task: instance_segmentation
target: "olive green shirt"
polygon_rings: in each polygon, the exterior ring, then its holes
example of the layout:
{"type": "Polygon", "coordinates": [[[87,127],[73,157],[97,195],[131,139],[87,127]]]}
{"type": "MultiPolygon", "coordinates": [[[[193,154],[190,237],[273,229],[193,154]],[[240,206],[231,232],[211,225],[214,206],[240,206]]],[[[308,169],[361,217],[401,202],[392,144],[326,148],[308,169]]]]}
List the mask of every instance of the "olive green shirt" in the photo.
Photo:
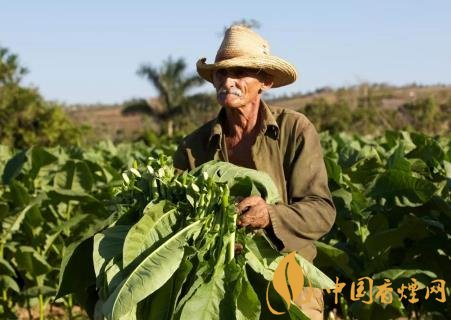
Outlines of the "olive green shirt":
{"type": "MultiPolygon", "coordinates": [[[[277,186],[283,201],[269,206],[271,225],[266,231],[271,239],[280,250],[289,251],[295,250],[311,262],[316,255],[316,249],[313,242],[321,237],[330,230],[335,220],[335,209],[328,186],[327,176],[319,137],[313,125],[303,114],[287,109],[275,107],[270,107],[262,101],[260,105],[262,124],[261,129],[251,150],[251,156],[257,170],[263,171],[269,174],[277,186]]],[[[223,125],[226,115],[222,108],[217,118],[210,121],[186,137],[180,144],[174,156],[174,166],[183,170],[192,169],[212,159],[227,161],[227,149],[225,145],[225,137],[223,133],[223,125]]]]}

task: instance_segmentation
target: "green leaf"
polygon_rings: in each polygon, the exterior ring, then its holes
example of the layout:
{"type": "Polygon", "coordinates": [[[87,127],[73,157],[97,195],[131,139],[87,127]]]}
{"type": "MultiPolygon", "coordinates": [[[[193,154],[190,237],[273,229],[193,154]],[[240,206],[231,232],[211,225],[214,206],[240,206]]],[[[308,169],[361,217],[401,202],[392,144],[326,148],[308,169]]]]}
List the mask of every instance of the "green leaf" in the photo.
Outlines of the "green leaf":
{"type": "Polygon", "coordinates": [[[368,222],[368,229],[371,235],[379,232],[383,232],[389,229],[389,223],[387,219],[383,213],[378,213],[374,215],[373,215],[368,222]]]}
{"type": "Polygon", "coordinates": [[[77,186],[75,189],[73,185],[72,187],[73,190],[77,190],[78,188],[87,192],[91,191],[92,188],[94,184],[95,179],[94,178],[90,168],[86,162],[87,161],[78,161],[76,164],[76,175],[77,181],[76,179],[77,186]]]}
{"type": "Polygon", "coordinates": [[[18,293],[20,292],[20,289],[16,281],[11,277],[7,275],[0,275],[0,287],[5,289],[9,289],[8,288],[18,293]]]}
{"type": "Polygon", "coordinates": [[[239,293],[236,298],[236,320],[249,320],[253,319],[256,320],[260,319],[261,309],[260,303],[257,295],[248,279],[245,274],[240,278],[241,284],[241,289],[239,293]]]}
{"type": "Polygon", "coordinates": [[[96,284],[99,289],[99,294],[102,299],[106,299],[116,288],[118,286],[125,276],[125,272],[123,272],[122,255],[125,238],[130,229],[130,225],[115,225],[94,236],[93,259],[94,269],[96,276],[96,284]]]}
{"type": "MultiPolygon", "coordinates": [[[[384,319],[396,319],[404,315],[404,308],[403,304],[399,300],[399,296],[394,292],[392,292],[393,300],[391,304],[382,304],[379,299],[375,296],[377,290],[373,290],[373,303],[369,304],[365,304],[360,301],[356,301],[351,305],[350,310],[351,314],[355,317],[357,317],[360,319],[377,320],[384,319]]],[[[366,295],[362,300],[369,300],[369,295],[366,295]]]]}
{"type": "MultiPolygon", "coordinates": [[[[246,177],[250,178],[254,185],[258,190],[261,197],[265,199],[267,203],[275,203],[281,200],[280,198],[278,189],[271,178],[267,173],[239,166],[226,162],[211,160],[189,172],[194,175],[199,175],[203,172],[206,172],[214,181],[227,183],[231,190],[237,179],[246,177]]],[[[250,195],[239,195],[243,197],[250,195]]]]}
{"type": "Polygon", "coordinates": [[[315,241],[315,246],[317,247],[317,251],[316,264],[318,268],[331,267],[336,267],[340,269],[347,277],[352,279],[354,274],[353,270],[349,263],[349,257],[347,253],[337,248],[319,241],[315,241]]]}
{"type": "Polygon", "coordinates": [[[64,164],[59,171],[55,174],[54,181],[54,188],[65,189],[72,189],[72,186],[75,173],[75,161],[73,160],[69,160],[64,163],[64,164]]]}
{"type": "Polygon", "coordinates": [[[82,293],[91,285],[95,284],[95,273],[94,271],[92,254],[93,248],[93,237],[89,237],[78,242],[73,243],[65,249],[60,270],[60,277],[58,289],[55,299],[56,299],[70,293],[82,293]]]}
{"type": "Polygon", "coordinates": [[[420,133],[411,133],[412,140],[416,147],[416,148],[407,154],[407,158],[416,158],[424,160],[429,166],[434,167],[438,163],[444,160],[445,156],[444,150],[441,147],[437,141],[432,138],[420,133]]]}
{"type": "Polygon", "coordinates": [[[141,261],[125,280],[121,283],[105,302],[103,306],[103,312],[108,315],[111,319],[119,319],[129,311],[130,307],[134,306],[158,289],[169,279],[178,268],[184,253],[184,248],[187,239],[195,232],[201,229],[200,221],[197,221],[184,228],[173,236],[145,258],[141,261]]]}
{"type": "Polygon", "coordinates": [[[54,182],[55,188],[67,189],[78,193],[89,192],[93,187],[95,182],[95,178],[88,162],[81,160],[68,160],[62,168],[55,176],[54,182]]]}
{"type": "Polygon", "coordinates": [[[30,298],[37,297],[41,294],[44,296],[48,297],[50,296],[54,296],[56,292],[56,289],[48,286],[34,286],[22,291],[21,294],[22,296],[30,298]]]}
{"type": "Polygon", "coordinates": [[[431,173],[429,168],[425,161],[424,161],[420,159],[413,159],[411,165],[411,169],[414,173],[418,173],[421,176],[425,177],[429,177],[431,173]]]}
{"type": "Polygon", "coordinates": [[[0,275],[5,275],[13,277],[16,276],[16,273],[13,267],[9,262],[2,258],[0,258],[0,275]]]}
{"type": "Polygon", "coordinates": [[[88,214],[79,214],[72,217],[68,220],[61,223],[61,224],[51,231],[49,235],[47,235],[44,246],[44,253],[48,252],[48,251],[54,242],[60,235],[63,231],[68,230],[69,230],[74,227],[79,225],[85,220],[88,218],[88,214]]]}
{"type": "Polygon", "coordinates": [[[245,176],[247,177],[239,177],[235,179],[235,183],[231,186],[230,193],[232,196],[239,197],[243,197],[253,195],[260,195],[260,193],[257,188],[249,177],[245,176]]]}
{"type": "Polygon", "coordinates": [[[81,191],[75,191],[64,189],[63,189],[56,188],[48,192],[48,196],[52,201],[63,202],[67,202],[71,200],[87,202],[98,202],[100,201],[93,196],[88,193],[81,191]]]}
{"type": "MultiPolygon", "coordinates": [[[[246,249],[247,251],[245,255],[247,264],[256,272],[262,275],[267,281],[272,281],[274,273],[274,271],[283,257],[269,245],[268,241],[264,238],[254,237],[259,241],[246,240],[246,249]]],[[[304,275],[306,278],[306,283],[310,282],[313,287],[322,289],[333,288],[335,284],[329,277],[307,260],[298,254],[296,254],[297,261],[303,270],[304,275]]]]}
{"type": "Polygon", "coordinates": [[[271,245],[268,240],[261,236],[257,235],[252,238],[247,236],[245,239],[245,253],[246,263],[256,272],[262,275],[267,281],[272,281],[273,275],[273,269],[270,268],[270,265],[274,263],[277,259],[280,259],[280,255],[271,245]]]}
{"type": "MultiPolygon", "coordinates": [[[[426,276],[429,280],[437,278],[437,275],[431,271],[418,269],[389,269],[375,274],[371,277],[375,280],[379,280],[388,279],[393,282],[400,279],[407,279],[414,278],[420,276],[426,276]]],[[[421,288],[429,283],[422,283],[422,281],[418,281],[422,284],[421,288]]]]}
{"type": "Polygon", "coordinates": [[[33,147],[29,152],[29,156],[31,153],[31,169],[30,174],[33,179],[36,178],[41,168],[57,161],[59,159],[43,148],[39,147],[33,147]]]}
{"type": "Polygon", "coordinates": [[[428,223],[422,219],[412,215],[406,215],[397,227],[388,229],[380,232],[370,234],[365,241],[365,246],[370,257],[374,257],[382,254],[391,248],[402,247],[406,238],[419,240],[427,237],[430,233],[428,223]]]}
{"type": "Polygon", "coordinates": [[[154,293],[138,304],[137,313],[137,320],[169,320],[173,318],[176,302],[180,296],[183,284],[187,281],[187,278],[193,266],[188,260],[183,260],[178,270],[174,274],[161,288],[154,292],[154,293]]]}
{"type": "Polygon", "coordinates": [[[114,291],[127,275],[122,265],[122,255],[119,255],[112,258],[106,262],[103,270],[100,270],[100,276],[96,280],[97,285],[99,289],[99,294],[102,299],[106,300],[114,291]]]}
{"type": "Polygon", "coordinates": [[[33,277],[34,277],[48,273],[52,268],[45,259],[45,258],[38,253],[34,248],[27,246],[20,246],[15,253],[15,260],[19,268],[26,271],[33,277]]]}
{"type": "MultiPolygon", "coordinates": [[[[12,156],[12,148],[2,144],[0,144],[0,165],[2,165],[6,163],[12,156]]],[[[1,167],[0,167],[1,170],[3,168],[1,167]]]]}
{"type": "Polygon", "coordinates": [[[2,177],[3,184],[7,185],[11,183],[11,181],[19,175],[25,162],[27,161],[27,154],[26,150],[18,153],[11,158],[6,164],[3,172],[2,177]]]}
{"type": "Polygon", "coordinates": [[[10,199],[12,206],[12,208],[21,208],[29,204],[30,200],[30,196],[27,189],[23,183],[15,180],[10,183],[10,194],[9,192],[10,199]]]}
{"type": "MultiPolygon", "coordinates": [[[[261,312],[260,319],[263,320],[291,320],[290,314],[287,309],[287,306],[284,301],[274,289],[272,285],[269,285],[268,299],[272,308],[280,312],[285,312],[284,314],[275,316],[269,309],[267,304],[267,300],[266,293],[268,286],[268,281],[263,278],[260,274],[256,273],[251,269],[247,269],[247,275],[252,286],[259,299],[261,308],[261,312]]],[[[291,303],[291,307],[295,306],[291,303]]]]}
{"type": "Polygon", "coordinates": [[[339,166],[335,160],[328,157],[325,157],[324,159],[326,167],[328,178],[334,181],[339,185],[340,185],[342,181],[341,177],[342,173],[341,167],[339,166]]]}
{"type": "Polygon", "coordinates": [[[404,156],[404,145],[402,142],[395,150],[392,155],[388,158],[387,163],[387,165],[388,169],[401,171],[409,173],[411,172],[411,164],[404,156]]]}
{"type": "Polygon", "coordinates": [[[349,176],[350,180],[347,181],[348,186],[356,188],[360,184],[366,185],[374,180],[377,175],[382,171],[382,167],[380,159],[377,157],[373,157],[368,159],[364,159],[355,166],[346,174],[349,176]]]}
{"type": "Polygon", "coordinates": [[[412,203],[419,204],[427,202],[434,194],[437,189],[434,184],[424,179],[416,178],[409,173],[398,170],[391,170],[379,175],[370,189],[368,193],[371,196],[377,198],[395,199],[395,197],[404,197],[412,203]]]}
{"type": "Polygon", "coordinates": [[[154,246],[159,244],[176,230],[175,228],[178,224],[178,220],[181,215],[181,213],[175,209],[169,209],[172,207],[167,201],[162,201],[156,204],[149,204],[144,210],[144,215],[136,224],[132,226],[125,239],[123,251],[123,266],[126,267],[144,252],[148,250],[152,250],[154,246]]]}
{"type": "Polygon", "coordinates": [[[5,202],[0,202],[0,221],[1,221],[6,217],[8,216],[9,212],[9,207],[7,203],[5,202]]]}
{"type": "Polygon", "coordinates": [[[332,195],[334,200],[334,204],[336,201],[340,201],[337,199],[341,199],[346,208],[350,210],[351,208],[351,203],[353,199],[353,194],[350,192],[349,192],[342,188],[339,189],[334,191],[333,190],[332,195]]]}
{"type": "Polygon", "coordinates": [[[225,290],[224,285],[225,277],[224,266],[225,250],[223,250],[221,256],[215,265],[215,268],[212,276],[208,282],[204,282],[200,285],[181,310],[180,320],[191,320],[194,314],[196,314],[196,319],[202,320],[219,319],[220,315],[220,305],[225,295],[225,290]]]}
{"type": "Polygon", "coordinates": [[[310,318],[295,304],[291,304],[289,310],[289,315],[291,320],[310,320],[310,318]]]}
{"type": "Polygon", "coordinates": [[[70,293],[77,293],[83,295],[85,290],[91,286],[95,286],[96,281],[93,263],[93,239],[94,235],[115,222],[124,214],[124,211],[119,210],[111,214],[108,218],[99,220],[95,218],[77,235],[79,240],[72,243],[67,247],[65,248],[60,269],[59,287],[56,299],[70,293]],[[79,279],[73,277],[73,274],[81,274],[79,279]]]}
{"type": "Polygon", "coordinates": [[[31,207],[25,218],[25,223],[32,227],[36,227],[41,224],[43,219],[38,205],[40,205],[41,201],[47,196],[43,193],[39,193],[37,197],[33,199],[29,194],[29,192],[23,183],[16,180],[11,182],[9,195],[11,203],[12,208],[21,209],[29,204],[36,204],[31,207]]]}
{"type": "Polygon", "coordinates": [[[342,145],[339,149],[339,156],[338,163],[340,167],[344,170],[345,170],[352,167],[353,166],[358,162],[363,159],[363,155],[361,155],[359,151],[347,145],[342,145]]]}
{"type": "Polygon", "coordinates": [[[12,236],[15,232],[19,230],[20,226],[24,220],[28,212],[34,208],[36,204],[37,203],[33,202],[28,205],[25,208],[15,215],[10,216],[6,218],[2,221],[2,225],[3,231],[1,235],[0,242],[1,243],[6,243],[12,236]]]}
{"type": "Polygon", "coordinates": [[[125,238],[131,227],[127,225],[116,225],[95,235],[93,241],[93,264],[96,277],[100,277],[102,272],[104,272],[106,264],[111,260],[116,257],[121,257],[123,249],[124,243],[125,238]]]}
{"type": "Polygon", "coordinates": [[[296,258],[300,266],[302,267],[305,279],[305,285],[311,286],[315,288],[326,289],[330,289],[335,287],[335,283],[325,274],[321,270],[316,267],[310,262],[298,254],[296,254],[296,258]]]}

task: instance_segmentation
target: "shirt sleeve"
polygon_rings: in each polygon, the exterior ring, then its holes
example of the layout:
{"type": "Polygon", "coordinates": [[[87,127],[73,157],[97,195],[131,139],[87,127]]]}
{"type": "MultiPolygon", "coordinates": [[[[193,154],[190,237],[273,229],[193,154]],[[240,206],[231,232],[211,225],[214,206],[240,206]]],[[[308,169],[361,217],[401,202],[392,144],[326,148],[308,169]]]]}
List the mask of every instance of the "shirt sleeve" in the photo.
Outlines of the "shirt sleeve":
{"type": "Polygon", "coordinates": [[[336,212],[328,186],[327,174],[323,158],[323,155],[318,134],[312,124],[309,121],[300,131],[297,135],[293,159],[290,166],[290,173],[286,178],[289,203],[278,203],[273,205],[269,205],[269,213],[274,234],[283,243],[284,249],[296,249],[302,247],[311,242],[318,239],[328,232],[332,227],[335,220],[336,212]]]}

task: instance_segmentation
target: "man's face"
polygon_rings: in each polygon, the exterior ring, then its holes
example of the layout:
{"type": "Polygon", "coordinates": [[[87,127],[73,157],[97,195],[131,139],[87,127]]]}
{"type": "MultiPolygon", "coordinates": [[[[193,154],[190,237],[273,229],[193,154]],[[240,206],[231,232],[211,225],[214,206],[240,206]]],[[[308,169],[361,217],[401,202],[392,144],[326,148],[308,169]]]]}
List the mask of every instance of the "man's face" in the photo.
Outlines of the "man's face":
{"type": "Polygon", "coordinates": [[[230,68],[226,69],[219,69],[214,72],[213,77],[213,84],[217,93],[217,100],[221,106],[232,108],[240,108],[245,106],[252,102],[256,102],[258,99],[262,89],[266,88],[267,77],[264,73],[256,69],[238,68],[230,68]]]}

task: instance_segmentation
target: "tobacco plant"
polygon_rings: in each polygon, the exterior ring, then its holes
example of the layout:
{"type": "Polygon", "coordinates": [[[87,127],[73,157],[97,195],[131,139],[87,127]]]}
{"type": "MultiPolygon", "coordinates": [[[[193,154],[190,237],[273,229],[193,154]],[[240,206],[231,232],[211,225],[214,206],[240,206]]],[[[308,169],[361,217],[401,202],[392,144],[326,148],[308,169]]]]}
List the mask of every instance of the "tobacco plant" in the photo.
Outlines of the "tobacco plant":
{"type": "MultiPolygon", "coordinates": [[[[128,209],[110,221],[107,227],[94,235],[88,250],[92,258],[83,262],[92,265],[91,278],[99,295],[96,312],[110,319],[190,319],[195,315],[197,319],[257,319],[275,316],[267,311],[266,300],[262,298],[278,264],[285,257],[276,251],[264,235],[236,228],[237,213],[235,205],[236,198],[259,194],[271,203],[278,201],[277,189],[269,177],[263,173],[222,162],[209,162],[189,173],[176,175],[173,168],[164,157],[158,160],[152,159],[144,171],[136,166],[124,174],[125,183],[116,196],[120,199],[118,206],[125,205],[128,209]],[[235,255],[235,242],[243,244],[244,250],[239,256],[235,255]]],[[[296,258],[309,278],[313,287],[329,288],[333,285],[332,281],[300,256],[296,258]]],[[[275,291],[271,290],[271,301],[285,313],[285,319],[306,319],[305,314],[295,305],[283,304],[275,291]]],[[[61,295],[70,291],[65,282],[72,274],[65,272],[75,261],[62,266],[61,295]]]]}
{"type": "Polygon", "coordinates": [[[318,254],[315,264],[333,278],[338,277],[340,282],[345,283],[341,297],[341,306],[336,306],[332,298],[327,301],[330,309],[340,307],[344,318],[375,319],[388,319],[400,317],[447,319],[451,316],[450,290],[451,250],[451,144],[448,137],[428,137],[419,133],[387,132],[384,136],[374,139],[342,134],[334,136],[323,135],[322,140],[325,151],[325,160],[329,178],[329,184],[337,210],[336,222],[331,232],[324,237],[321,242],[317,242],[318,254]],[[373,280],[372,303],[366,304],[361,301],[370,301],[370,291],[367,284],[365,298],[351,300],[351,284],[362,277],[369,277],[373,280]],[[437,302],[435,295],[426,300],[426,291],[431,282],[438,279],[446,281],[445,295],[448,299],[444,302],[437,302]],[[392,283],[392,303],[384,303],[376,294],[376,287],[388,281],[392,283]],[[406,289],[402,298],[397,289],[412,282],[416,279],[418,286],[417,296],[420,301],[413,303],[409,302],[410,292],[406,289]]]}

